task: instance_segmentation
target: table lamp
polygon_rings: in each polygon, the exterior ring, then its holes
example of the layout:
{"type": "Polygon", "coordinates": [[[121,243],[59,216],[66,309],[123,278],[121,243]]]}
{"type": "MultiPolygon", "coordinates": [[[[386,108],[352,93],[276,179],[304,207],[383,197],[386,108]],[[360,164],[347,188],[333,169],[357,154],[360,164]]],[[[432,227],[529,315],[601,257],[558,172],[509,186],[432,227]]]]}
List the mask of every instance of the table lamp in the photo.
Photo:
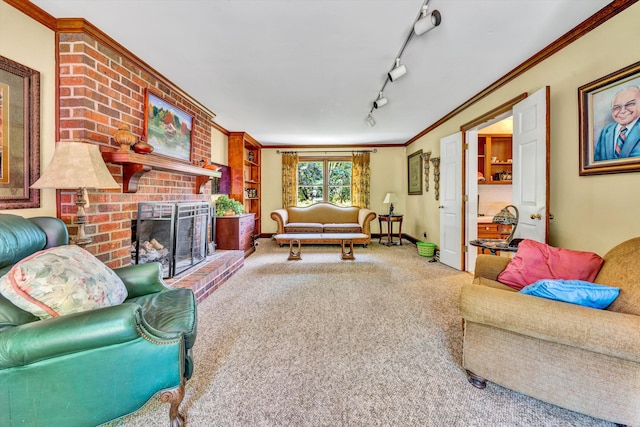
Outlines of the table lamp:
{"type": "Polygon", "coordinates": [[[390,204],[389,211],[389,216],[393,215],[394,208],[393,203],[398,201],[396,196],[394,192],[389,192],[388,194],[387,192],[383,202],[385,204],[390,204]]]}
{"type": "Polygon", "coordinates": [[[508,225],[512,225],[511,233],[506,240],[507,245],[509,245],[513,239],[514,235],[518,222],[519,216],[519,212],[516,206],[512,205],[507,205],[497,214],[493,218],[493,223],[508,225]],[[511,212],[510,212],[508,208],[513,208],[515,215],[511,212]]]}
{"type": "Polygon", "coordinates": [[[85,235],[85,205],[89,207],[87,189],[114,189],[119,187],[106,166],[104,162],[98,146],[93,144],[80,142],[57,142],[52,161],[47,167],[42,175],[31,187],[37,189],[51,188],[56,189],[77,189],[76,197],[78,234],[72,243],[79,245],[87,245],[93,240],[85,235]]]}

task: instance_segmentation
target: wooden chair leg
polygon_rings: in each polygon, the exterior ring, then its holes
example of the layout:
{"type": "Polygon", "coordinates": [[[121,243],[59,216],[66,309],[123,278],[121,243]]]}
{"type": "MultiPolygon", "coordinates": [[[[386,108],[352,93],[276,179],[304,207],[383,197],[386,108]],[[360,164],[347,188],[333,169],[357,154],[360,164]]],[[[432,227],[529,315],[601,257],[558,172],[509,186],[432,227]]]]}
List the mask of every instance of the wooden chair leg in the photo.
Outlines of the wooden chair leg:
{"type": "Polygon", "coordinates": [[[185,391],[184,381],[181,385],[172,389],[168,390],[162,392],[160,397],[162,402],[165,403],[169,402],[170,404],[169,414],[170,422],[170,427],[181,427],[185,426],[186,419],[179,411],[179,407],[183,400],[185,391]]]}

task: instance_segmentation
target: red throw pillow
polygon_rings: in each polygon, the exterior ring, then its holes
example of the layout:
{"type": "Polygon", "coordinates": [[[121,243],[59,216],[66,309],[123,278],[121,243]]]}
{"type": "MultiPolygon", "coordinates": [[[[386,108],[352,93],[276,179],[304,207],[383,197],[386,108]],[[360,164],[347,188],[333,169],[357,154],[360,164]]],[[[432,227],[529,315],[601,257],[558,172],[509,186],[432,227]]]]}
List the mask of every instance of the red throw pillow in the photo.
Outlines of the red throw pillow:
{"type": "Polygon", "coordinates": [[[541,279],[578,280],[593,282],[604,262],[603,258],[594,253],[552,247],[548,245],[531,240],[526,239],[520,242],[516,254],[504,271],[499,274],[498,281],[518,290],[541,279]]]}

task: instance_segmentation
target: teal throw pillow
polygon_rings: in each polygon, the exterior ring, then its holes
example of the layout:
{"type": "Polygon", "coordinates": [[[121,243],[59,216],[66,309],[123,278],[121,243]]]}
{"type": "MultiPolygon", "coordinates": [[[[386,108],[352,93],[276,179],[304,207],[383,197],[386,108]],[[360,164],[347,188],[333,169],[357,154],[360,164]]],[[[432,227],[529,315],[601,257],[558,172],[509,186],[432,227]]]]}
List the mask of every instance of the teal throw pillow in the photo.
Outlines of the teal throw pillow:
{"type": "Polygon", "coordinates": [[[525,287],[519,292],[523,294],[541,297],[599,309],[603,309],[607,307],[616,299],[619,294],[620,288],[602,285],[580,280],[563,280],[541,279],[532,284],[525,287]]]}

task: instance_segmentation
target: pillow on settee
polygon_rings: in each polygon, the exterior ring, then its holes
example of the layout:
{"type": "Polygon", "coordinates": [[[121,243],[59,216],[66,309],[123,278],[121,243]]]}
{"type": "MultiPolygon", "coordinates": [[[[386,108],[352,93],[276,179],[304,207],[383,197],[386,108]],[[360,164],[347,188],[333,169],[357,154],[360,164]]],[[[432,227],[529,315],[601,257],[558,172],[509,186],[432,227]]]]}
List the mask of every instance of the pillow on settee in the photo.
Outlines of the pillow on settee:
{"type": "Polygon", "coordinates": [[[579,280],[539,280],[534,283],[523,288],[519,293],[546,298],[599,309],[603,309],[609,306],[619,295],[620,288],[607,286],[579,280]]]}
{"type": "Polygon", "coordinates": [[[123,282],[113,271],[87,251],[77,246],[67,245],[40,251],[18,262],[0,280],[0,294],[17,306],[43,319],[120,304],[127,298],[127,291],[123,282]]]}
{"type": "Polygon", "coordinates": [[[590,252],[578,251],[561,248],[557,248],[525,238],[519,245],[515,256],[498,276],[498,281],[518,290],[541,279],[583,280],[589,282],[593,282],[605,261],[597,254],[590,252]]]}

